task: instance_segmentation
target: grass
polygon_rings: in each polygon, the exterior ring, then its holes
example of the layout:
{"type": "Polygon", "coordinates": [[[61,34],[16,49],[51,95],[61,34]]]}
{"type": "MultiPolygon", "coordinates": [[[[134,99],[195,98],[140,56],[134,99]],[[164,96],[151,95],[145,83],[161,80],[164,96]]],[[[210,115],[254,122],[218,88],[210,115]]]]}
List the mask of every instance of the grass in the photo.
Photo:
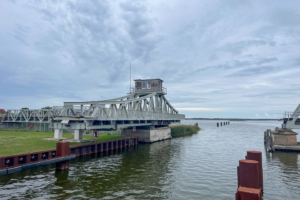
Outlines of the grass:
{"type": "MultiPolygon", "coordinates": [[[[46,141],[42,138],[53,138],[54,134],[55,133],[35,132],[10,131],[0,131],[0,157],[9,155],[25,153],[36,151],[46,150],[51,149],[55,149],[57,141],[46,141]]],[[[104,141],[118,139],[124,136],[118,136],[114,133],[110,133],[110,135],[99,135],[99,138],[95,141],[104,141]]],[[[74,138],[73,134],[67,133],[63,133],[63,137],[68,138],[74,138]]],[[[93,135],[83,135],[83,139],[93,139],[93,135]]],[[[70,143],[70,146],[79,145],[79,143],[70,143]]],[[[101,133],[104,134],[106,133],[101,133]]]]}
{"type": "Polygon", "coordinates": [[[198,133],[198,132],[202,129],[197,126],[191,125],[170,125],[171,129],[171,136],[173,137],[177,137],[187,135],[198,133]]]}

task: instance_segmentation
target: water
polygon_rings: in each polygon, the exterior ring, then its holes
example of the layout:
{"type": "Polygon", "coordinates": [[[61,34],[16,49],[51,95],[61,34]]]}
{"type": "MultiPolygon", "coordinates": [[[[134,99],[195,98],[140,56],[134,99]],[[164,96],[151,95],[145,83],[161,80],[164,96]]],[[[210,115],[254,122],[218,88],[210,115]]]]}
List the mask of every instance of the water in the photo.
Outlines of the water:
{"type": "Polygon", "coordinates": [[[237,167],[240,159],[244,159],[247,150],[263,151],[264,199],[300,199],[300,177],[298,153],[286,153],[278,152],[271,154],[265,152],[263,141],[263,132],[267,129],[273,129],[280,126],[280,121],[245,121],[233,122],[229,125],[216,128],[216,121],[199,121],[185,120],[183,124],[194,124],[198,122],[200,127],[204,129],[197,134],[193,135],[155,143],[150,145],[141,145],[124,150],[78,158],[71,161],[69,171],[65,172],[55,171],[55,165],[46,166],[0,177],[0,199],[84,199],[208,199],[212,200],[229,199],[234,199],[237,188],[237,167]]]}

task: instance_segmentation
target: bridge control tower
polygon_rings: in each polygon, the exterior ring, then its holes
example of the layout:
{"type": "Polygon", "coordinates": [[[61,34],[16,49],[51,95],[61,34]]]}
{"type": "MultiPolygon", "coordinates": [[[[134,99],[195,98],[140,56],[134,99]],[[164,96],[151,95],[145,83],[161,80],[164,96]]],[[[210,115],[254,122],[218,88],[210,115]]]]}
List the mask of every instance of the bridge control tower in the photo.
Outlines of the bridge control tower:
{"type": "Polygon", "coordinates": [[[145,94],[149,94],[155,92],[159,94],[163,94],[166,95],[167,93],[167,89],[162,86],[163,82],[163,80],[159,79],[136,79],[135,82],[135,88],[132,88],[131,92],[140,95],[145,94]]]}

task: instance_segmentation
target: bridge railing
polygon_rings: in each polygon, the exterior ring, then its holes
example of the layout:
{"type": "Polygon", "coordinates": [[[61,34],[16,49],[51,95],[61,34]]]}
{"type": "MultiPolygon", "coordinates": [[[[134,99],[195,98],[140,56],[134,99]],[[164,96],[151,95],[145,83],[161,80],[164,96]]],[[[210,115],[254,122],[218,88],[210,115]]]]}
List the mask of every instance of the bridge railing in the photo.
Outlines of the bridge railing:
{"type": "Polygon", "coordinates": [[[145,89],[139,88],[140,89],[134,88],[130,88],[130,93],[149,93],[158,92],[162,92],[166,94],[167,94],[167,88],[163,87],[159,88],[151,88],[147,89],[143,88],[145,89]]]}

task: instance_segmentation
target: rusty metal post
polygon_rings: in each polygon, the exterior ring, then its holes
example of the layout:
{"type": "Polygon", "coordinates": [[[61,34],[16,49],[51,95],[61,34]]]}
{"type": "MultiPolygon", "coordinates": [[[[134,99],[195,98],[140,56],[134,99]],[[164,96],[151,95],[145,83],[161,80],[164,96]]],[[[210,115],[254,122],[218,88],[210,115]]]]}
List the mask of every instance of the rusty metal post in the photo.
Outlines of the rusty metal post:
{"type": "Polygon", "coordinates": [[[263,193],[263,177],[262,162],[262,152],[258,151],[247,151],[247,154],[246,159],[249,160],[254,160],[258,162],[259,168],[259,184],[261,185],[259,185],[263,193]]]}
{"type": "Polygon", "coordinates": [[[260,189],[259,167],[259,165],[258,161],[250,160],[239,160],[239,167],[237,168],[238,176],[238,187],[245,187],[257,189],[260,189]]]}
{"type": "Polygon", "coordinates": [[[262,198],[261,191],[260,189],[256,189],[243,187],[239,187],[236,193],[236,200],[261,200],[262,198]]]}
{"type": "MultiPolygon", "coordinates": [[[[70,155],[69,145],[69,142],[60,142],[56,144],[56,153],[57,157],[61,157],[68,156],[70,155]]],[[[69,160],[65,161],[64,161],[56,163],[56,169],[60,170],[64,170],[69,168],[69,160]]]]}

